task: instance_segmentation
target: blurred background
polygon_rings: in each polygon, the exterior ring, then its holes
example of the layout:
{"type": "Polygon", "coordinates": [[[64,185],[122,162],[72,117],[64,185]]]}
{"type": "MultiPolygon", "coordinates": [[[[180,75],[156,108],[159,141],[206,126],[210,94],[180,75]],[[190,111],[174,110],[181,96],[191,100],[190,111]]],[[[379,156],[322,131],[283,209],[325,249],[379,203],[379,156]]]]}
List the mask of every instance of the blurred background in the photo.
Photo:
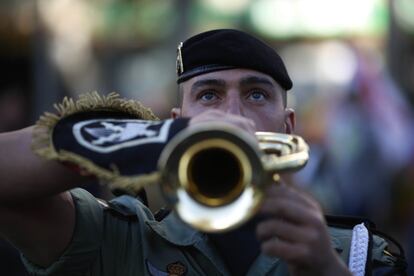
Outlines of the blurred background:
{"type": "MultiPolygon", "coordinates": [[[[410,0],[225,0],[0,0],[0,132],[9,131],[33,124],[43,111],[53,111],[52,105],[67,95],[75,98],[78,94],[97,90],[104,94],[117,90],[123,97],[138,99],[162,118],[169,118],[169,111],[177,102],[175,77],[176,45],[191,35],[214,28],[237,28],[256,35],[275,47],[284,59],[295,86],[289,94],[289,105],[296,109],[298,117],[297,133],[305,138],[311,146],[311,158],[306,168],[294,176],[294,182],[309,189],[319,200],[327,214],[363,216],[375,221],[379,228],[393,236],[403,245],[409,258],[413,260],[414,254],[414,1],[410,0]]],[[[0,275],[26,275],[20,263],[19,254],[6,242],[0,240],[0,275]]],[[[90,190],[99,196],[106,197],[107,193],[92,185],[90,190]]],[[[150,191],[150,197],[157,193],[150,191]]]]}

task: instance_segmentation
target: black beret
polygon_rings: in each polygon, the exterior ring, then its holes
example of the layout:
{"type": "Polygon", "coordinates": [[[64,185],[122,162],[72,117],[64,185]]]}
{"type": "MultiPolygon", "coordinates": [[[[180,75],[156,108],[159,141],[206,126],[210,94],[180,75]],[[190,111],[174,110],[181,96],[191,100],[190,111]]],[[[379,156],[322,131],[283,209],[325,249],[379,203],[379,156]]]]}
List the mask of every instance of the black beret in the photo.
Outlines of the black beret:
{"type": "Polygon", "coordinates": [[[255,70],[266,74],[270,76],[282,87],[287,90],[292,89],[292,83],[285,66],[282,60],[275,50],[262,41],[244,32],[231,29],[219,29],[201,33],[190,38],[183,43],[180,43],[177,50],[177,83],[180,83],[198,75],[215,71],[238,68],[243,68],[255,70]]]}

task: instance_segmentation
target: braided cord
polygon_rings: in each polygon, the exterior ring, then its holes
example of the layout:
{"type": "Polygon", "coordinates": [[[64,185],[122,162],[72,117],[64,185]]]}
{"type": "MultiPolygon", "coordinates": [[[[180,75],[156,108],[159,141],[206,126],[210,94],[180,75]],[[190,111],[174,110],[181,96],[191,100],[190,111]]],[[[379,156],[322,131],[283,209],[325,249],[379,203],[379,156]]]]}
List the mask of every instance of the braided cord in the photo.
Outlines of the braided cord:
{"type": "Polygon", "coordinates": [[[348,266],[353,276],[365,276],[365,269],[368,253],[369,234],[367,229],[363,223],[360,224],[356,225],[353,229],[350,252],[349,262],[348,266]]]}

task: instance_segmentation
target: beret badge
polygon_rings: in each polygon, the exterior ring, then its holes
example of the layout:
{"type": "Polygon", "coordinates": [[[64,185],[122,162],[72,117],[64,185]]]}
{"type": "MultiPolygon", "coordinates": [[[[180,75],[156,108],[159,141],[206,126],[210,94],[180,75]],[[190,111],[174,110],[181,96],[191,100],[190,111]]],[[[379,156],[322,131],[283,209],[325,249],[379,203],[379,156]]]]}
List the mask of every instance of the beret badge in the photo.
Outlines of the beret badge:
{"type": "Polygon", "coordinates": [[[176,68],[176,72],[178,76],[182,74],[184,71],[183,60],[182,56],[182,52],[183,42],[180,42],[177,47],[177,51],[176,68]]]}

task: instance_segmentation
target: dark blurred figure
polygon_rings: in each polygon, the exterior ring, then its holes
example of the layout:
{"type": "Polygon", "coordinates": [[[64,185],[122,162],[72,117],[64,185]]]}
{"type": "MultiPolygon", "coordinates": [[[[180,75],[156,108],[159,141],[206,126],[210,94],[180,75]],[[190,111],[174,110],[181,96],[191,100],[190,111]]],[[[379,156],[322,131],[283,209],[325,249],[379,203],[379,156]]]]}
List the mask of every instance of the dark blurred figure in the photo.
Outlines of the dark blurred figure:
{"type": "Polygon", "coordinates": [[[11,131],[25,126],[27,118],[27,105],[25,97],[19,90],[14,88],[11,88],[7,90],[0,93],[0,132],[11,131]]]}
{"type": "Polygon", "coordinates": [[[414,269],[412,264],[414,264],[414,187],[414,156],[410,163],[398,173],[393,184],[393,189],[392,193],[393,197],[391,211],[394,216],[389,219],[386,223],[393,225],[393,234],[404,238],[405,243],[406,255],[409,266],[408,267],[408,275],[414,275],[414,269]]]}
{"type": "MultiPolygon", "coordinates": [[[[24,73],[29,71],[28,70],[29,63],[8,62],[3,59],[0,59],[2,79],[0,87],[0,132],[10,131],[18,129],[26,126],[29,118],[28,102],[27,91],[23,90],[28,87],[30,80],[29,76],[24,73]]],[[[0,275],[15,276],[22,276],[29,275],[26,271],[20,259],[20,255],[16,249],[6,241],[0,238],[0,275]]]]}
{"type": "MultiPolygon", "coordinates": [[[[31,84],[31,74],[30,76],[31,64],[28,58],[22,58],[7,54],[3,51],[0,55],[0,72],[1,76],[0,85],[0,132],[11,131],[27,126],[30,114],[28,107],[28,97],[31,84]]],[[[17,250],[6,241],[0,239],[0,275],[15,276],[23,276],[28,275],[20,260],[20,255],[17,250]]]]}
{"type": "Polygon", "coordinates": [[[29,275],[26,271],[20,259],[20,253],[14,248],[6,241],[2,240],[0,240],[0,273],[1,275],[14,276],[24,276],[29,275]]]}

